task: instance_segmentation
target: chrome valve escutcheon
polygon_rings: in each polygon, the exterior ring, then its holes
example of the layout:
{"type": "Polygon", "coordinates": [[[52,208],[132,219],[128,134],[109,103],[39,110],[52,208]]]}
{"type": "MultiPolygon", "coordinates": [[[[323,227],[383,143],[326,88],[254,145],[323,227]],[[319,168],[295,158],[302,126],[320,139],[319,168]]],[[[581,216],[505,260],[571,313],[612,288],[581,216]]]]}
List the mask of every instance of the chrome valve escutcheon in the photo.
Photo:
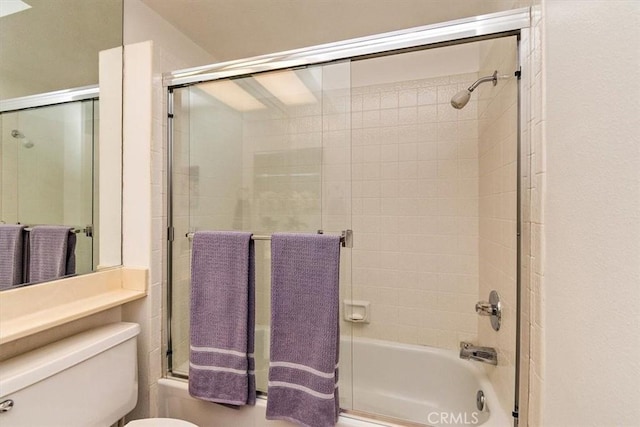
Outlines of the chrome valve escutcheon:
{"type": "Polygon", "coordinates": [[[490,294],[489,301],[481,301],[475,304],[475,308],[476,312],[480,315],[485,316],[490,316],[491,324],[494,330],[498,331],[500,329],[501,317],[501,307],[499,294],[493,289],[490,294]]]}

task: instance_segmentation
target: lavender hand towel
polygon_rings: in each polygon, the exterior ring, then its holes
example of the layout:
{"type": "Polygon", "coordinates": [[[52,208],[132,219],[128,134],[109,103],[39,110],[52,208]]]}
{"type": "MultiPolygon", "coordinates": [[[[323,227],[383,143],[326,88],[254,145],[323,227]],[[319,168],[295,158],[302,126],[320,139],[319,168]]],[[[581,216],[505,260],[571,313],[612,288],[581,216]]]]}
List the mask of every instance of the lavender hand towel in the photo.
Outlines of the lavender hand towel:
{"type": "Polygon", "coordinates": [[[337,420],[339,409],[337,378],[339,326],[339,269],[340,241],[338,236],[322,235],[277,233],[272,236],[271,342],[267,410],[267,419],[289,420],[305,426],[316,427],[334,426],[337,420]]]}
{"type": "Polygon", "coordinates": [[[254,278],[254,249],[251,233],[239,232],[196,232],[193,239],[191,273],[189,393],[194,397],[209,401],[232,405],[254,405],[256,400],[254,348],[255,303],[254,278]]]}
{"type": "Polygon", "coordinates": [[[29,233],[29,282],[38,282],[62,277],[68,274],[67,271],[71,257],[75,257],[75,234],[71,233],[71,227],[65,226],[34,226],[29,233]]]}
{"type": "Polygon", "coordinates": [[[4,289],[22,283],[23,261],[23,248],[24,230],[25,226],[21,225],[4,224],[0,224],[0,289],[4,289]]]}

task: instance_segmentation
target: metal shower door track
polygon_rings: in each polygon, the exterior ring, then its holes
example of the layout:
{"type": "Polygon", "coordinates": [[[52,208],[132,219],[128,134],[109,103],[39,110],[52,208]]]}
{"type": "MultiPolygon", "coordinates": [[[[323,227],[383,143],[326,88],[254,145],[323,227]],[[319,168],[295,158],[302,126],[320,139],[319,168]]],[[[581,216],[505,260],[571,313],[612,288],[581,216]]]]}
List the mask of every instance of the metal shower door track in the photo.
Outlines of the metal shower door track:
{"type": "Polygon", "coordinates": [[[68,89],[16,98],[0,100],[0,113],[39,107],[98,98],[99,96],[99,87],[95,85],[68,89]]]}
{"type": "Polygon", "coordinates": [[[269,71],[310,65],[365,56],[441,43],[453,42],[464,39],[487,36],[514,31],[529,27],[530,23],[530,8],[524,8],[467,18],[364,37],[299,49],[235,60],[170,72],[163,75],[163,86],[168,87],[177,87],[196,83],[269,71]]]}
{"type": "MultiPolygon", "coordinates": [[[[531,8],[523,8],[491,14],[483,15],[403,30],[299,49],[185,69],[163,74],[163,86],[168,88],[168,184],[168,216],[169,226],[167,243],[168,259],[171,259],[173,235],[172,193],[173,107],[173,89],[203,82],[243,76],[269,71],[293,68],[385,54],[405,50],[435,47],[451,44],[458,44],[485,38],[496,38],[508,35],[517,35],[519,40],[518,49],[519,54],[517,78],[521,79],[519,71],[522,63],[520,40],[522,34],[527,34],[531,24],[531,8]]],[[[522,102],[519,83],[518,88],[518,211],[517,215],[518,231],[517,255],[518,259],[517,298],[518,313],[516,330],[517,340],[515,375],[516,376],[513,417],[515,426],[518,425],[520,358],[521,286],[520,269],[521,243],[520,234],[522,217],[521,206],[521,145],[529,146],[527,140],[522,140],[521,126],[524,119],[520,110],[522,102]]],[[[172,307],[171,302],[172,277],[171,262],[168,262],[168,290],[167,323],[169,339],[167,357],[169,375],[178,378],[187,378],[183,375],[173,372],[171,334],[172,307]]]]}

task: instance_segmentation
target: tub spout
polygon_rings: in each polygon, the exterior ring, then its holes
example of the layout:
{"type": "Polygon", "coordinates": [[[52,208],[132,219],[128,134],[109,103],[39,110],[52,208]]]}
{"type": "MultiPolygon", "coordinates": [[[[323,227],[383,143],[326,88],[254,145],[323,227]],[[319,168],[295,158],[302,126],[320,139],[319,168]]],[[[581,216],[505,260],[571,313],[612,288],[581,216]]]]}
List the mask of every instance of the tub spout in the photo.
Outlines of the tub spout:
{"type": "Polygon", "coordinates": [[[495,349],[491,347],[482,347],[476,346],[466,342],[460,342],[460,358],[470,360],[468,359],[487,363],[493,365],[497,365],[497,353],[495,349]]]}

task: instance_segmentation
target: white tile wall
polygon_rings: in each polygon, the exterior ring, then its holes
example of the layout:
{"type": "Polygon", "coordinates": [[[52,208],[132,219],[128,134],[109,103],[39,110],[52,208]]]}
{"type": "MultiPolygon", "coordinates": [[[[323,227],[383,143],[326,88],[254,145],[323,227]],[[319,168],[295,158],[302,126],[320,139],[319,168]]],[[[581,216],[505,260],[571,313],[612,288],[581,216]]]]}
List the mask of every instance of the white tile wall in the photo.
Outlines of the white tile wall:
{"type": "Polygon", "coordinates": [[[354,249],[353,254],[353,299],[371,301],[371,323],[354,325],[354,335],[455,349],[461,340],[474,341],[476,336],[476,316],[472,309],[478,293],[478,166],[476,103],[472,101],[465,110],[455,110],[450,105],[451,96],[477,79],[476,73],[359,87],[355,78],[352,93],[352,172],[354,249]]]}

